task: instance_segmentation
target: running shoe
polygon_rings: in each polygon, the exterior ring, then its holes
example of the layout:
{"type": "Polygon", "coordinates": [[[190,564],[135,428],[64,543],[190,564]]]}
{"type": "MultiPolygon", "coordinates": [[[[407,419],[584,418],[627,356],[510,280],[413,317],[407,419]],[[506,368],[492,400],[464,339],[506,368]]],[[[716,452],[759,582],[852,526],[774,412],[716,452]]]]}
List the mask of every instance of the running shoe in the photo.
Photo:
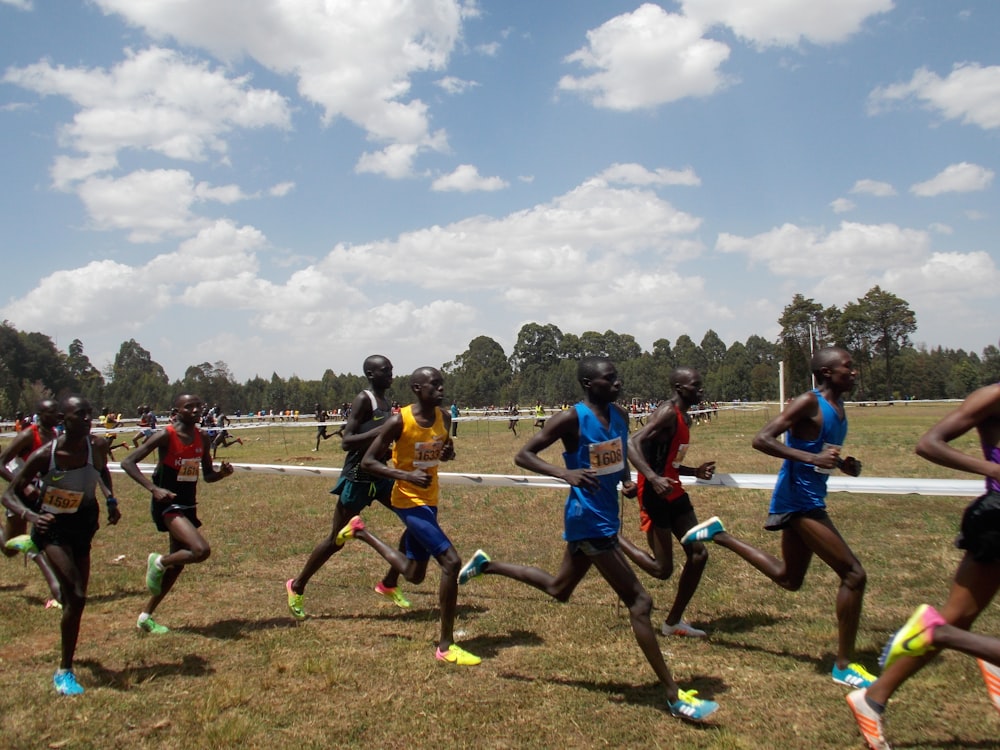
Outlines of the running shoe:
{"type": "Polygon", "coordinates": [[[27,554],[38,552],[38,548],[27,533],[13,537],[5,543],[6,549],[15,550],[27,554]]]}
{"type": "Polygon", "coordinates": [[[990,697],[995,708],[1000,712],[1000,667],[986,662],[981,659],[976,659],[981,671],[990,697]]]}
{"type": "Polygon", "coordinates": [[[676,701],[667,705],[672,716],[690,721],[699,722],[704,720],[718,710],[719,706],[717,702],[696,698],[697,690],[688,691],[678,690],[678,697],[676,701]]]}
{"type": "Polygon", "coordinates": [[[294,579],[289,579],[286,583],[287,601],[288,608],[293,617],[297,620],[304,620],[306,617],[303,604],[304,594],[298,594],[293,590],[292,585],[294,579]]]}
{"type": "Polygon", "coordinates": [[[482,550],[478,549],[466,564],[461,568],[458,580],[459,584],[464,584],[473,578],[477,577],[482,574],[486,564],[490,562],[491,558],[482,550]]]}
{"type": "Polygon", "coordinates": [[[901,656],[920,656],[933,649],[933,636],[935,627],[946,623],[943,617],[930,605],[921,604],[908,620],[890,639],[886,644],[879,658],[879,666],[884,669],[901,656]]]}
{"type": "Polygon", "coordinates": [[[481,664],[481,658],[466,651],[453,642],[446,651],[442,651],[439,647],[436,651],[436,659],[440,661],[461,666],[473,666],[481,664]]]}
{"type": "Polygon", "coordinates": [[[834,682],[848,687],[857,688],[867,688],[876,680],[875,676],[867,671],[864,667],[856,663],[851,663],[845,668],[838,668],[835,664],[832,670],[831,675],[834,682]]]}
{"type": "Polygon", "coordinates": [[[683,546],[697,541],[702,542],[712,541],[717,534],[726,531],[721,521],[718,517],[714,516],[705,521],[694,526],[681,538],[680,542],[683,546]]]}
{"type": "Polygon", "coordinates": [[[55,672],[53,679],[54,686],[58,694],[63,695],[78,695],[84,693],[84,689],[77,681],[73,672],[69,670],[64,670],[60,669],[55,672]]]}
{"type": "Polygon", "coordinates": [[[858,726],[869,747],[873,750],[891,750],[891,746],[884,737],[883,718],[867,701],[865,687],[853,691],[847,695],[846,699],[852,711],[858,726]]]}
{"type": "Polygon", "coordinates": [[[338,533],[334,542],[339,546],[342,546],[349,540],[354,538],[355,533],[364,529],[365,525],[360,516],[353,516],[350,520],[338,533]]]}
{"type": "Polygon", "coordinates": [[[144,619],[140,616],[136,625],[138,629],[144,632],[154,634],[164,634],[169,632],[169,628],[155,622],[152,617],[148,616],[144,619]]]}
{"type": "Polygon", "coordinates": [[[162,582],[165,571],[166,570],[158,565],[159,561],[162,559],[162,555],[155,553],[150,553],[147,560],[146,583],[148,590],[155,596],[160,594],[162,590],[162,582]]]}
{"type": "Polygon", "coordinates": [[[45,609],[53,609],[62,610],[63,606],[56,598],[51,598],[47,599],[44,605],[45,609]]]}
{"type": "Polygon", "coordinates": [[[411,607],[410,601],[406,599],[398,587],[388,588],[380,580],[374,588],[375,592],[393,603],[398,607],[403,609],[407,609],[411,607]]]}
{"type": "Polygon", "coordinates": [[[678,623],[671,625],[664,621],[662,628],[663,635],[670,636],[683,636],[697,638],[703,638],[707,637],[707,632],[703,630],[694,627],[685,621],[681,620],[678,623]]]}

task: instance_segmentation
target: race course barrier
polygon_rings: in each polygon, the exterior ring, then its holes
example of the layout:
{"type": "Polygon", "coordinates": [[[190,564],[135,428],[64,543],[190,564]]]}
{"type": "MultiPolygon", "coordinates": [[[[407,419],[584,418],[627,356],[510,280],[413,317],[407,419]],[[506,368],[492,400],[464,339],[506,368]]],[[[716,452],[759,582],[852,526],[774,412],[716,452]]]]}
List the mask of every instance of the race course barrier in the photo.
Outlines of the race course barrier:
{"type": "MultiPolygon", "coordinates": [[[[984,493],[984,482],[979,479],[944,479],[831,476],[828,481],[828,491],[864,494],[916,495],[962,497],[976,497],[984,493]]],[[[539,475],[497,475],[466,472],[438,472],[439,481],[442,486],[453,486],[507,488],[567,488],[568,484],[555,478],[539,475]]],[[[720,486],[739,489],[773,490],[777,475],[765,474],[734,474],[718,473],[710,480],[685,478],[684,484],[690,486],[720,486]]],[[[325,477],[334,480],[340,476],[341,469],[334,467],[313,467],[296,465],[231,463],[236,473],[244,473],[325,477]]],[[[149,475],[155,467],[151,464],[139,464],[140,468],[149,475]]],[[[117,466],[112,466],[111,471],[122,472],[117,466]]]]}

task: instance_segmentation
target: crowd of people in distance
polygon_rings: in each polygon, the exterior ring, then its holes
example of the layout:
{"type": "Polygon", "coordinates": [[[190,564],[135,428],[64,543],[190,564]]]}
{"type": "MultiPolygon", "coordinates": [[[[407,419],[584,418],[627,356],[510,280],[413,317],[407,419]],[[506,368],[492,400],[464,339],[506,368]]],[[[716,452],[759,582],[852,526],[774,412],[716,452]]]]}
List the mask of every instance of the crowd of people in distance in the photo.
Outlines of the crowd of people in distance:
{"type": "MultiPolygon", "coordinates": [[[[456,642],[455,621],[459,589],[486,575],[518,581],[564,603],[593,568],[626,606],[635,642],[662,687],[665,710],[674,717],[700,723],[717,713],[719,704],[680,687],[666,662],[657,637],[706,638],[708,633],[683,618],[706,570],[710,544],[728,550],[782,589],[799,591],[814,556],[836,573],[836,648],[829,679],[850,689],[846,699],[865,741],[874,750],[889,748],[883,724],[888,699],[943,649],[976,657],[994,706],[1000,711],[1000,639],[969,630],[1000,587],[1000,383],[980,388],[921,437],[915,451],[929,462],[985,477],[985,493],[967,505],[956,545],[964,552],[945,602],[939,608],[922,603],[884,646],[878,677],[857,660],[855,650],[868,574],[826,510],[827,480],[836,471],[859,477],[863,463],[845,452],[848,423],[843,397],[853,389],[858,374],[848,351],[833,346],[816,352],[810,364],[817,386],[795,398],[752,437],[753,449],[781,460],[764,527],[779,534],[778,555],[751,546],[715,516],[700,522],[681,476],[710,481],[716,470],[715,460],[687,463],[696,415],[711,415],[700,373],[690,366],[671,371],[669,397],[650,409],[620,407],[621,382],[615,364],[606,357],[585,357],[577,364],[581,401],[550,413],[536,403],[534,430],[513,458],[522,469],[561,480],[568,486],[562,528],[565,549],[557,572],[495,558],[480,548],[464,561],[439,521],[439,466],[456,458],[458,406],[444,407],[444,375],[435,367],[420,367],[409,376],[410,404],[402,407],[386,398],[394,377],[391,361],[375,354],[362,363],[368,386],[339,410],[340,429],[328,432],[329,412],[316,403],[316,446],[336,435],[345,453],[328,533],[315,545],[298,574],[284,583],[288,610],[296,621],[307,619],[305,596],[309,581],[346,545],[370,547],[388,567],[373,591],[402,609],[412,607],[399,583],[421,584],[432,559],[439,567],[437,660],[448,665],[476,667],[482,659],[456,642]],[[653,600],[634,569],[665,581],[674,571],[674,539],[684,554],[675,596],[659,629],[651,621],[653,600]],[[402,524],[398,542],[388,544],[363,520],[362,513],[375,501],[391,510],[402,524]],[[645,546],[631,542],[621,529],[620,496],[636,499],[645,546]],[[953,441],[972,431],[978,435],[982,456],[956,449],[953,441]],[[630,411],[648,415],[630,432],[630,411]],[[551,462],[547,448],[560,447],[563,460],[551,462]]],[[[59,695],[84,693],[72,670],[90,574],[90,551],[103,497],[109,525],[121,519],[108,462],[121,426],[120,416],[106,408],[98,421],[106,434],[92,434],[94,411],[85,398],[73,395],[56,402],[44,399],[0,454],[0,475],[7,483],[0,546],[7,557],[23,553],[39,568],[51,594],[48,606],[60,608],[61,656],[52,682],[59,695]]],[[[137,629],[157,636],[169,630],[153,617],[188,565],[205,562],[212,552],[197,515],[197,482],[218,482],[234,473],[227,460],[215,465],[216,450],[243,441],[228,434],[229,419],[217,406],[206,410],[197,395],[181,394],[162,428],[149,406],[137,410],[139,431],[120,468],[149,494],[154,528],[166,534],[165,551],[148,555],[145,577],[149,598],[136,620],[137,629]],[[156,469],[148,476],[139,463],[153,454],[156,469]]],[[[503,410],[515,435],[521,412],[513,403],[503,410]]]]}

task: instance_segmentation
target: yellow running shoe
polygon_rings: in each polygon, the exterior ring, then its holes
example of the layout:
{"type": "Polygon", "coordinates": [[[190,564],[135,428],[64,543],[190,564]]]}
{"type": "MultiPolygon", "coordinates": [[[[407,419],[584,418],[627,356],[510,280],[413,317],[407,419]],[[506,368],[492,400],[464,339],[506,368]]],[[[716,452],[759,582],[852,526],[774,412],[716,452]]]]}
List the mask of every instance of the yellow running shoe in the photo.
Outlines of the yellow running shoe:
{"type": "Polygon", "coordinates": [[[473,666],[481,664],[481,658],[466,651],[453,643],[449,647],[446,651],[442,651],[439,647],[436,651],[436,659],[440,661],[463,666],[473,666]]]}
{"type": "Polygon", "coordinates": [[[410,601],[406,599],[398,587],[391,588],[387,587],[380,581],[374,586],[374,591],[386,599],[392,602],[399,608],[407,609],[411,607],[410,601]]]}

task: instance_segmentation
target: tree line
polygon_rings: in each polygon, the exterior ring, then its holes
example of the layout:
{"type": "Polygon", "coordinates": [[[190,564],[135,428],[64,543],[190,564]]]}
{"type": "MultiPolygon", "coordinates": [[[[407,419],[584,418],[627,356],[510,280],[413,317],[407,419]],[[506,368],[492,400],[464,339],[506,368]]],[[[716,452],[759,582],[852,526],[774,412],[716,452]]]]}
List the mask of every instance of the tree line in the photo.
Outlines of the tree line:
{"type": "MultiPolygon", "coordinates": [[[[711,329],[697,343],[687,334],[655,340],[650,351],[644,351],[631,334],[614,332],[565,333],[553,324],[528,323],[521,327],[510,355],[490,336],[474,337],[466,350],[440,366],[447,378],[447,398],[464,408],[561,403],[577,401],[576,363],[582,356],[604,355],[614,359],[624,382],[623,399],[654,403],[670,394],[669,373],[676,366],[693,366],[703,374],[707,398],[714,401],[773,401],[779,397],[779,361],[784,361],[787,393],[796,395],[810,386],[809,359],[817,348],[836,344],[850,351],[860,372],[853,399],[876,400],[963,398],[977,387],[1000,380],[1000,349],[990,344],[979,354],[958,349],[915,347],[909,337],[916,329],[916,317],[906,301],[876,286],[860,298],[839,309],[796,294],[778,320],[782,330],[775,342],[756,335],[728,345],[711,329]]],[[[327,370],[319,381],[273,375],[268,379],[257,376],[239,384],[224,361],[189,365],[182,379],[171,382],[162,366],[134,338],[122,343],[114,361],[100,370],[92,364],[78,338],[63,353],[48,336],[39,332],[22,332],[5,320],[0,327],[0,415],[9,419],[17,411],[30,413],[40,398],[80,392],[99,409],[109,407],[130,417],[141,403],[165,410],[178,392],[197,393],[207,404],[219,404],[227,413],[293,409],[310,414],[316,402],[328,409],[347,403],[367,384],[364,376],[327,370]]],[[[406,404],[408,374],[398,375],[392,391],[406,404]]]]}

